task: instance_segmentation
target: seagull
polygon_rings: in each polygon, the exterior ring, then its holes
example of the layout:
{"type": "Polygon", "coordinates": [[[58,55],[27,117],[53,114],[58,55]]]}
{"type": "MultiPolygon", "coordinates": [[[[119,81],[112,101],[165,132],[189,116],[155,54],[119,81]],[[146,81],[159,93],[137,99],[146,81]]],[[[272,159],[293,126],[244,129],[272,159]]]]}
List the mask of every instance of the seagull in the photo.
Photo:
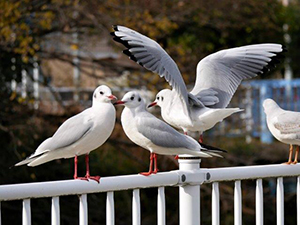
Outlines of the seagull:
{"type": "Polygon", "coordinates": [[[216,156],[223,157],[216,153],[219,152],[225,152],[222,150],[208,146],[209,145],[200,144],[192,138],[186,135],[181,134],[169,125],[161,120],[160,120],[146,110],[146,104],[137,91],[130,91],[124,95],[121,101],[115,102],[115,105],[126,105],[121,115],[121,121],[123,129],[128,138],[136,144],[150,151],[150,160],[149,171],[141,173],[142,175],[147,176],[158,173],[157,164],[157,158],[156,154],[169,155],[186,154],[201,157],[209,157],[216,156]],[[153,168],[153,160],[154,162],[154,171],[153,168]],[[207,149],[212,148],[214,149],[207,149]]]}
{"type": "Polygon", "coordinates": [[[15,166],[27,165],[33,167],[57,159],[74,157],[74,179],[88,180],[91,179],[97,181],[99,184],[100,176],[90,176],[89,165],[89,153],[99,147],[108,139],[112,132],[115,124],[116,116],[115,106],[110,102],[117,99],[112,93],[110,88],[105,85],[101,85],[94,90],[93,97],[92,107],[89,108],[65,121],[52,136],[41,143],[33,154],[26,159],[16,164],[15,166]],[[77,158],[81,155],[85,155],[86,169],[86,173],[85,177],[77,177],[77,158]]]}
{"type": "Polygon", "coordinates": [[[297,112],[285,110],[279,107],[277,103],[272,99],[266,99],[263,103],[263,107],[266,115],[267,121],[267,125],[270,131],[275,138],[279,141],[290,145],[288,162],[284,164],[294,164],[298,163],[298,159],[300,140],[300,112],[297,112]],[[296,148],[294,161],[292,161],[293,145],[297,146],[296,148]]]}
{"type": "Polygon", "coordinates": [[[178,67],[174,61],[162,47],[155,41],[133,30],[123,26],[113,26],[114,32],[111,33],[114,40],[124,45],[127,49],[122,52],[132,60],[136,62],[145,68],[157,74],[162,77],[172,86],[172,90],[163,90],[157,94],[156,99],[149,107],[156,105],[161,106],[161,115],[166,122],[177,128],[181,129],[187,134],[188,131],[198,131],[200,134],[200,143],[202,140],[202,133],[232,114],[242,110],[238,108],[226,108],[235,92],[242,80],[249,79],[266,72],[272,68],[280,61],[277,59],[284,50],[282,44],[259,44],[233,48],[216,52],[204,58],[198,63],[196,81],[192,91],[188,92],[185,84],[178,67]]]}

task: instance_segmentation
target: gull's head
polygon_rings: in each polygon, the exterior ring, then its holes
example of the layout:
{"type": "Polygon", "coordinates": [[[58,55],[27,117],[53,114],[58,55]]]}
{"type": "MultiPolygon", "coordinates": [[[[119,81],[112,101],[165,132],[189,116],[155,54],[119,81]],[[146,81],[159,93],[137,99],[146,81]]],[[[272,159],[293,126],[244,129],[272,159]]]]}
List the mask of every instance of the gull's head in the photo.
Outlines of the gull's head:
{"type": "Polygon", "coordinates": [[[144,101],[138,92],[134,91],[129,91],[131,92],[126,93],[123,97],[121,101],[118,101],[114,104],[117,105],[124,105],[129,108],[136,108],[142,105],[144,105],[144,101]]]}
{"type": "Polygon", "coordinates": [[[263,106],[264,110],[266,114],[268,114],[274,112],[275,109],[279,107],[278,106],[276,102],[272,99],[266,99],[265,101],[264,99],[263,106]]]}
{"type": "Polygon", "coordinates": [[[109,103],[113,100],[114,100],[118,99],[113,95],[112,94],[111,90],[108,86],[104,85],[100,85],[102,86],[97,87],[94,92],[93,95],[93,103],[96,102],[109,103]]]}
{"type": "Polygon", "coordinates": [[[168,89],[164,89],[162,90],[158,93],[157,94],[155,100],[156,101],[154,101],[148,105],[148,108],[152,107],[156,105],[162,107],[167,104],[167,103],[171,101],[172,95],[172,91],[168,89]]]}

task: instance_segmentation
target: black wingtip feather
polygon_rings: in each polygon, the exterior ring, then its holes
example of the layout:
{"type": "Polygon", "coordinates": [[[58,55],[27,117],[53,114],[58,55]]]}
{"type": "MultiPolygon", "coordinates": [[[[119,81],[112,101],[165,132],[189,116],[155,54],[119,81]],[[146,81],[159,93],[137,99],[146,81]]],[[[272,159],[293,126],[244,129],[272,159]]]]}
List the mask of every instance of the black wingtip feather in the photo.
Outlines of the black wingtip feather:
{"type": "Polygon", "coordinates": [[[128,50],[130,49],[125,49],[127,50],[123,50],[123,53],[128,56],[130,56],[128,57],[132,56],[132,53],[128,50]]]}
{"type": "Polygon", "coordinates": [[[216,147],[213,147],[209,145],[202,143],[199,142],[202,147],[206,148],[209,153],[209,151],[214,152],[218,152],[227,153],[227,151],[216,147]]]}
{"type": "Polygon", "coordinates": [[[113,40],[122,44],[127,48],[131,48],[131,46],[129,45],[127,41],[123,41],[120,37],[116,36],[114,36],[113,40]]]}
{"type": "Polygon", "coordinates": [[[258,75],[262,75],[269,72],[271,70],[275,68],[276,68],[276,66],[281,62],[281,58],[282,59],[286,56],[283,54],[287,51],[285,46],[282,45],[282,51],[280,52],[272,52],[277,55],[274,55],[276,56],[271,57],[271,61],[258,73],[258,75]]]}
{"type": "Polygon", "coordinates": [[[118,29],[118,25],[113,25],[112,28],[116,31],[120,31],[118,29]]]}

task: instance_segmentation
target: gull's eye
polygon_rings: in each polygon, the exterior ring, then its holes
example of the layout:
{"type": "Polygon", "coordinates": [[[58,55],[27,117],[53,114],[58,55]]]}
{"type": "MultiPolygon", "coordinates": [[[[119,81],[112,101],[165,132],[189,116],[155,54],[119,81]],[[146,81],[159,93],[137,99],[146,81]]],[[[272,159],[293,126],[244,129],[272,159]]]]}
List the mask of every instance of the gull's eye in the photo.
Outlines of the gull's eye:
{"type": "Polygon", "coordinates": [[[141,98],[139,98],[138,101],[141,102],[141,98]]]}
{"type": "Polygon", "coordinates": [[[159,100],[159,97],[157,97],[157,100],[159,100]]]}
{"type": "Polygon", "coordinates": [[[103,95],[105,93],[102,91],[100,91],[100,94],[103,95]]]}
{"type": "Polygon", "coordinates": [[[165,100],[164,99],[164,97],[161,97],[161,101],[165,100]]]}
{"type": "Polygon", "coordinates": [[[134,100],[134,96],[133,95],[130,99],[130,100],[134,100]]]}

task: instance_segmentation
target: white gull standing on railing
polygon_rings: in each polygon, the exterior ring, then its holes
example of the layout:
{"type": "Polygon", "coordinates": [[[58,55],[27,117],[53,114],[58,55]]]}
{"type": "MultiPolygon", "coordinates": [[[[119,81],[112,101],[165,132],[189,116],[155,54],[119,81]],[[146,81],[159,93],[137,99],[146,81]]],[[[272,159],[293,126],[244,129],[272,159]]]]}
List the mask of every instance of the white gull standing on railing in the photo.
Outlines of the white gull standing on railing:
{"type": "Polygon", "coordinates": [[[115,32],[110,33],[114,36],[114,40],[122,44],[129,49],[122,51],[132,59],[147,69],[158,74],[165,79],[173,87],[172,91],[168,90],[164,90],[156,95],[156,100],[151,106],[158,104],[161,108],[161,113],[164,120],[174,126],[181,129],[186,133],[189,131],[196,131],[200,132],[200,143],[202,140],[202,132],[211,128],[217,123],[234,113],[241,110],[237,108],[225,109],[242,80],[252,78],[268,71],[278,62],[277,57],[283,50],[282,44],[262,44],[252,45],[234,48],[217,52],[206,57],[199,62],[197,68],[197,73],[195,85],[192,91],[188,92],[186,86],[179,70],[175,62],[159,44],[153,40],[133,30],[123,26],[113,26],[115,32]]]}
{"type": "Polygon", "coordinates": [[[215,152],[224,152],[222,150],[202,144],[201,145],[196,141],[190,137],[182,134],[177,131],[166,123],[160,120],[146,110],[146,106],[144,101],[141,97],[138,92],[132,91],[125,94],[121,101],[117,101],[114,105],[124,104],[125,108],[122,113],[121,117],[121,121],[123,129],[128,138],[136,144],[150,151],[150,160],[149,171],[141,174],[147,176],[151,174],[156,174],[158,170],[157,167],[157,161],[156,154],[168,155],[187,154],[202,157],[220,156],[215,152]],[[154,171],[153,168],[153,159],[154,161],[154,171]]]}
{"type": "Polygon", "coordinates": [[[296,112],[292,111],[284,110],[278,106],[278,104],[272,99],[266,99],[263,103],[264,110],[266,114],[267,121],[267,125],[270,131],[275,138],[281,142],[285,143],[290,145],[288,162],[285,164],[294,164],[298,163],[298,159],[300,140],[300,112],[296,112]],[[296,149],[294,161],[292,161],[293,145],[297,145],[296,149]]]}
{"type": "Polygon", "coordinates": [[[15,165],[18,166],[26,164],[33,167],[50,161],[55,159],[64,158],[69,158],[74,157],[75,168],[74,175],[74,179],[81,179],[85,180],[92,179],[99,182],[100,176],[90,176],[89,167],[89,153],[99,147],[108,139],[112,132],[115,124],[116,114],[115,109],[111,101],[117,99],[112,93],[110,88],[104,85],[101,85],[94,90],[93,97],[93,102],[91,107],[65,121],[58,129],[53,136],[45,140],[36,150],[31,156],[15,165]],[[86,168],[86,173],[85,177],[77,177],[77,156],[81,155],[85,154],[86,168]]]}

